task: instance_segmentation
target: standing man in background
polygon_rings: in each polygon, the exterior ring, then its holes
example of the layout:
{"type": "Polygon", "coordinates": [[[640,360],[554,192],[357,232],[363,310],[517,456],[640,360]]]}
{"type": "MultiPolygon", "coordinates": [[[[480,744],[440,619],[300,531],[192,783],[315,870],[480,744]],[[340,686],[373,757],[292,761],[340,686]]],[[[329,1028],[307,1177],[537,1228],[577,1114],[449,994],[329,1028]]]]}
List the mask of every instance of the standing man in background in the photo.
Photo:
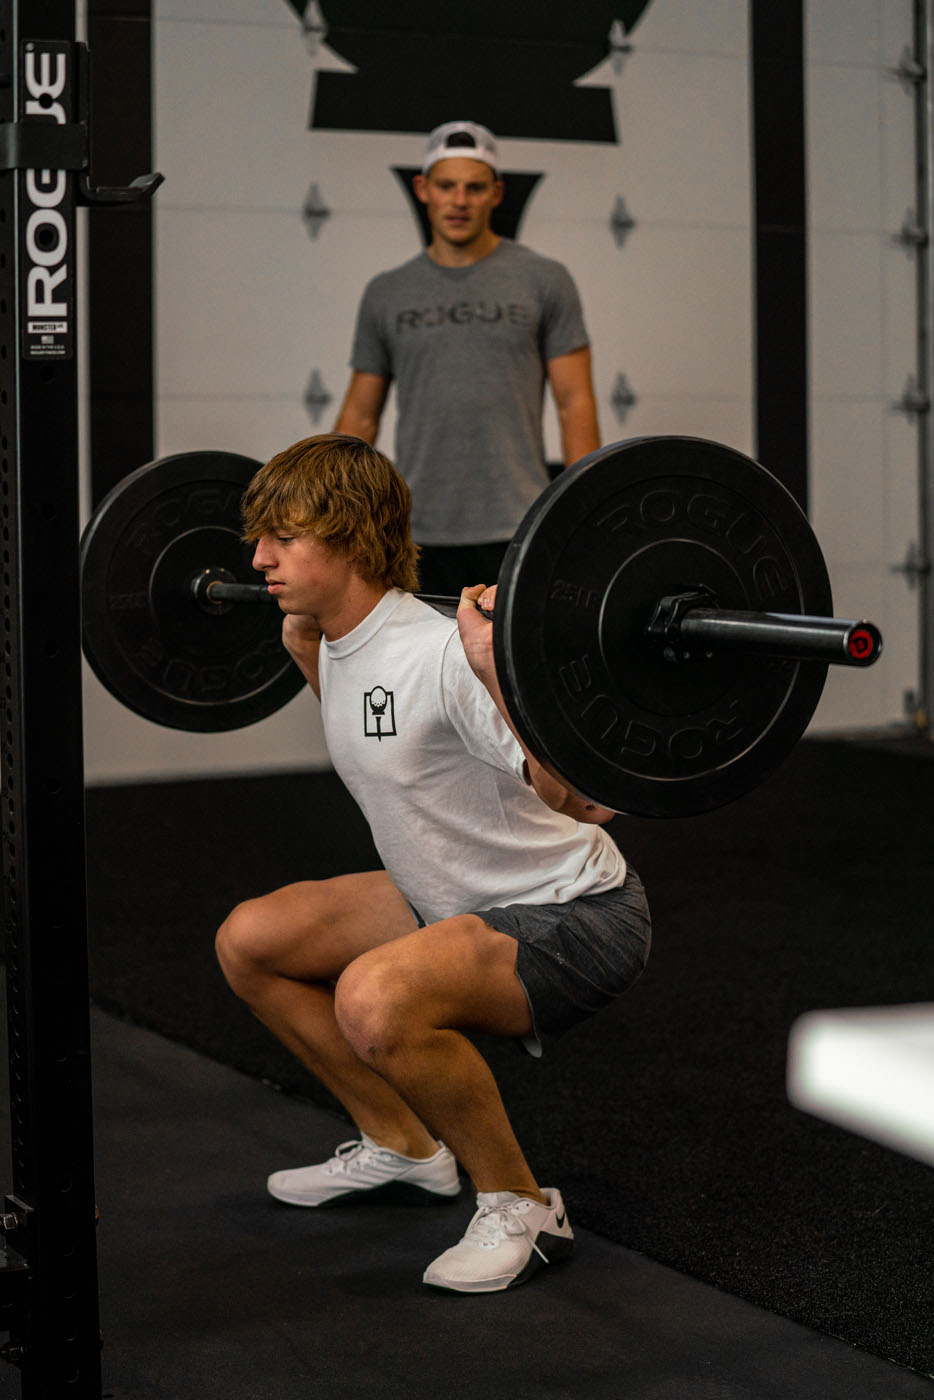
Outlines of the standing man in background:
{"type": "Polygon", "coordinates": [[[542,406],[546,378],[557,405],[565,467],[600,445],[589,345],[576,286],[563,265],[493,232],[490,217],[503,198],[494,137],[484,126],[458,120],[437,127],[428,138],[422,170],[413,187],[426,208],[433,239],[425,252],[370,281],[360,304],[351,360],[353,375],[335,429],[374,444],[391,383],[397,388],[396,463],[413,493],[413,534],[420,547],[421,588],[430,593],[458,593],[465,583],[495,581],[509,538],[548,480],[542,436],[542,406]]]}

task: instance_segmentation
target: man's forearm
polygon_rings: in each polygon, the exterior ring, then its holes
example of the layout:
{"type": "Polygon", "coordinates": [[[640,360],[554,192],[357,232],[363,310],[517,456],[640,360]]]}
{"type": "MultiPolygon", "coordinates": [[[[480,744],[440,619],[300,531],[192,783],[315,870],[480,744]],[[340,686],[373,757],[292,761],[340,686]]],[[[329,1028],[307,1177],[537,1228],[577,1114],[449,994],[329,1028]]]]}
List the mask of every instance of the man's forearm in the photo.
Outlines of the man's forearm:
{"type": "MultiPolygon", "coordinates": [[[[572,791],[546,768],[528,746],[518,732],[506,705],[496,671],[492,647],[492,628],[489,622],[480,618],[475,605],[480,605],[482,589],[464,590],[470,604],[462,603],[458,613],[459,630],[469,664],[490,695],[496,707],[522,750],[527,780],[537,795],[550,809],[569,816],[578,821],[594,824],[604,824],[616,814],[610,809],[601,807],[572,791]]],[[[488,606],[495,602],[495,592],[488,598],[483,598],[482,603],[488,606]]]]}
{"type": "Polygon", "coordinates": [[[600,446],[600,439],[596,405],[593,395],[583,394],[571,404],[559,410],[559,420],[562,443],[562,456],[566,468],[600,446]]]}
{"type": "Polygon", "coordinates": [[[590,348],[585,346],[578,350],[547,362],[546,372],[558,415],[564,465],[569,466],[600,446],[598,415],[592,379],[590,348]]]}
{"type": "Polygon", "coordinates": [[[361,371],[354,371],[335,424],[335,431],[359,438],[373,445],[378,435],[382,414],[389,388],[389,380],[382,376],[361,371]]]}
{"type": "Polygon", "coordinates": [[[355,437],[374,445],[379,428],[379,418],[362,413],[352,406],[345,403],[340,412],[334,426],[334,432],[355,437]]]}

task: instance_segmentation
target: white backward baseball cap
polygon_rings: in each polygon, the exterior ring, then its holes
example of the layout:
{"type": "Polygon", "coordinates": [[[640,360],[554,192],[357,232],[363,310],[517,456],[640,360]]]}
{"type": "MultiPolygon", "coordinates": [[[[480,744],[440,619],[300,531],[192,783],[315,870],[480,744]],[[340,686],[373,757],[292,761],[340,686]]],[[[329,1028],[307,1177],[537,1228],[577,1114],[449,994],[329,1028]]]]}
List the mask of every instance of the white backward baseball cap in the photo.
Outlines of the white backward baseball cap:
{"type": "Polygon", "coordinates": [[[498,156],[495,138],[489,130],[480,124],[468,121],[451,121],[437,127],[428,135],[421,173],[427,174],[432,165],[440,160],[453,157],[461,157],[473,159],[486,163],[495,173],[498,167],[498,156]]]}

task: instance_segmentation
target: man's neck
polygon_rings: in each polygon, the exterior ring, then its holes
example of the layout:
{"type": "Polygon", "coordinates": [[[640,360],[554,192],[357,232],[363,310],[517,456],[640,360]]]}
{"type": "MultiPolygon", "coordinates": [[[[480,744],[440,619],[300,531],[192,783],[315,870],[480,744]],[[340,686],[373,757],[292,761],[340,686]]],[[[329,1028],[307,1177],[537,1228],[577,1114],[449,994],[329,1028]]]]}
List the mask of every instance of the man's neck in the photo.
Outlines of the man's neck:
{"type": "Polygon", "coordinates": [[[428,254],[438,265],[446,267],[462,267],[471,265],[489,256],[499,244],[501,238],[488,229],[485,234],[467,245],[455,245],[435,237],[427,249],[428,254]]]}
{"type": "Polygon", "coordinates": [[[357,578],[351,588],[346,591],[339,604],[326,618],[318,618],[325,641],[332,642],[338,640],[353,631],[376,607],[389,590],[383,583],[367,583],[357,578]]]}

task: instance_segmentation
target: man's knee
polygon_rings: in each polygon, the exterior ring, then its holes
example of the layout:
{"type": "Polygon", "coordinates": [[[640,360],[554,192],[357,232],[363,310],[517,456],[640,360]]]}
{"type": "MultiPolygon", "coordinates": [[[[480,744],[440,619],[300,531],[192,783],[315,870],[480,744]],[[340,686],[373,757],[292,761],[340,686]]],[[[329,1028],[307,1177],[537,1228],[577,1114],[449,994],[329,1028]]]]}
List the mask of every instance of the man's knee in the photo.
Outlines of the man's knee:
{"type": "Polygon", "coordinates": [[[215,937],[215,952],[222,970],[229,983],[234,987],[258,963],[258,916],[256,907],[259,901],[249,900],[236,906],[220,926],[215,937]]]}
{"type": "Polygon", "coordinates": [[[275,974],[281,970],[280,964],[289,957],[297,940],[304,944],[312,942],[316,933],[313,901],[305,900],[299,926],[287,901],[288,890],[243,901],[234,908],[218,929],[215,940],[215,951],[224,974],[236,990],[236,982],[256,974],[275,974]]]}
{"type": "Polygon", "coordinates": [[[393,974],[391,966],[378,950],[360,956],[345,969],[335,986],[335,1012],[342,1034],[361,1059],[374,1064],[385,1063],[417,1029],[417,1009],[413,1004],[404,982],[393,974]]]}

